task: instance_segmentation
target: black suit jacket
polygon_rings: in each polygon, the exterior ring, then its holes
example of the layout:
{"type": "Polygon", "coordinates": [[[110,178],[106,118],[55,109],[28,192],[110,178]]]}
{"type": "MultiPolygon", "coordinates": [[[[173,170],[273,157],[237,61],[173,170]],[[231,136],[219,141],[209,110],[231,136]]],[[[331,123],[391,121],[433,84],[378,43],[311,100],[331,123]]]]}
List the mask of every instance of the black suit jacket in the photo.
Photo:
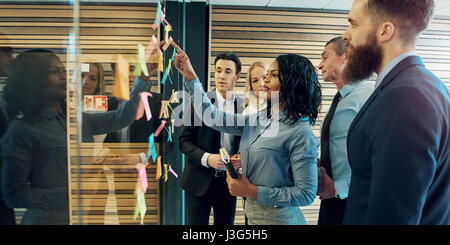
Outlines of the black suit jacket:
{"type": "Polygon", "coordinates": [[[450,165],[450,130],[449,126],[450,114],[450,97],[448,89],[438,78],[425,68],[420,57],[410,56],[403,60],[389,72],[356,116],[349,129],[347,142],[349,162],[352,168],[352,176],[347,203],[344,224],[450,224],[450,165]]]}
{"type": "MultiPolygon", "coordinates": [[[[201,163],[201,158],[206,152],[218,155],[220,147],[220,132],[202,124],[201,126],[182,126],[179,141],[179,148],[187,157],[186,164],[182,174],[180,184],[182,188],[191,194],[197,196],[204,196],[215,173],[215,168],[206,168],[201,163]]],[[[191,115],[191,125],[195,122],[201,122],[193,110],[192,105],[188,104],[184,113],[186,115],[191,115]]],[[[233,150],[229,153],[231,157],[238,152],[239,148],[240,136],[233,136],[232,143],[233,150]]],[[[234,101],[236,113],[241,114],[244,108],[242,99],[237,96],[235,101],[234,101]]],[[[208,97],[215,106],[216,104],[216,92],[214,90],[207,93],[208,97]]],[[[190,122],[184,121],[186,123],[190,122]]]]}

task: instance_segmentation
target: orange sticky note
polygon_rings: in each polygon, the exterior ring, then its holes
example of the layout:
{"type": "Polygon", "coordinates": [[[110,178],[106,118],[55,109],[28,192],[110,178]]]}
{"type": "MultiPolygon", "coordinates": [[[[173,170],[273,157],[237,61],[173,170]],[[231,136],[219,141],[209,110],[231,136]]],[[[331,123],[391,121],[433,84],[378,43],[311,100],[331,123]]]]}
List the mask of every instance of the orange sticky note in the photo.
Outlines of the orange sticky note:
{"type": "Polygon", "coordinates": [[[161,51],[159,54],[158,70],[161,72],[165,71],[164,70],[163,65],[163,56],[161,51]]]}
{"type": "Polygon", "coordinates": [[[128,100],[130,99],[129,94],[129,64],[127,60],[121,55],[119,53],[115,68],[116,74],[114,83],[114,87],[113,96],[123,100],[128,100]]]}
{"type": "Polygon", "coordinates": [[[156,179],[158,180],[160,179],[162,175],[161,162],[161,156],[158,156],[157,158],[156,165],[157,163],[156,169],[157,167],[156,172],[156,179]]]}

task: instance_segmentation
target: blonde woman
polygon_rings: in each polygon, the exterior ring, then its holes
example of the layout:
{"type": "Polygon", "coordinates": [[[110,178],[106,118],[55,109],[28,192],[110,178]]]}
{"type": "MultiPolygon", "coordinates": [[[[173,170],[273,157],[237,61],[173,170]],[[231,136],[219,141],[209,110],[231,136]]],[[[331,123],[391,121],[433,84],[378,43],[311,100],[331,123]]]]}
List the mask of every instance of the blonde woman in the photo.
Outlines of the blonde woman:
{"type": "Polygon", "coordinates": [[[82,85],[82,89],[83,95],[106,95],[104,79],[104,71],[103,66],[99,63],[90,63],[89,66],[89,71],[87,72],[83,72],[82,75],[83,84],[82,85]]]}
{"type": "Polygon", "coordinates": [[[266,76],[267,71],[266,70],[265,64],[259,61],[255,61],[257,62],[252,63],[247,73],[246,93],[245,108],[242,115],[254,114],[252,113],[258,113],[260,110],[265,108],[266,106],[264,99],[264,95],[260,100],[259,96],[261,92],[267,91],[264,85],[264,80],[266,76]]]}

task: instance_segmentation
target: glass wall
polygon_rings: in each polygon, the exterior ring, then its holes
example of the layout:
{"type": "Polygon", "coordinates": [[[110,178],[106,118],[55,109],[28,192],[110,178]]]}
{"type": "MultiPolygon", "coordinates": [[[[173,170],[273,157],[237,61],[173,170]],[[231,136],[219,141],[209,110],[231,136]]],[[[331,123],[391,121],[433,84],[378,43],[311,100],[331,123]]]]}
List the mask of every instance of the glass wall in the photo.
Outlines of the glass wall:
{"type": "MultiPolygon", "coordinates": [[[[7,0],[0,3],[0,52],[2,103],[2,130],[4,143],[2,167],[2,211],[9,215],[14,212],[9,220],[18,224],[161,224],[161,197],[160,186],[166,184],[178,187],[178,175],[182,167],[176,160],[170,161],[165,157],[170,154],[180,155],[175,142],[178,131],[171,117],[172,112],[179,104],[177,93],[179,84],[177,75],[169,65],[174,53],[174,48],[168,45],[160,49],[160,40],[170,41],[174,29],[179,27],[168,21],[165,2],[136,0],[125,3],[118,1],[19,1],[7,0]]],[[[182,202],[176,202],[176,209],[182,209],[182,202]]]]}

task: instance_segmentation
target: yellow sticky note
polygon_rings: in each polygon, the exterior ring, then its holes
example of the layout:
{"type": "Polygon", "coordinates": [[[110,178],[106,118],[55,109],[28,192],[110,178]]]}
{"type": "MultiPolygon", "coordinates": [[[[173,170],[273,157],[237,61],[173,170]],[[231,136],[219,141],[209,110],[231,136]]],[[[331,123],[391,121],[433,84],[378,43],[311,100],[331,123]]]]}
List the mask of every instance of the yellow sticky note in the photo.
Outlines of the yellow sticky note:
{"type": "Polygon", "coordinates": [[[162,169],[161,162],[161,156],[158,156],[157,158],[156,165],[157,163],[156,169],[157,167],[156,172],[156,180],[159,180],[160,179],[162,175],[162,172],[161,167],[162,169]]]}
{"type": "Polygon", "coordinates": [[[115,76],[114,87],[113,96],[114,96],[123,100],[129,100],[129,68],[129,64],[127,60],[121,55],[119,53],[118,58],[116,64],[115,70],[116,74],[115,76]]]}
{"type": "Polygon", "coordinates": [[[169,25],[165,25],[164,32],[165,30],[165,42],[168,43],[169,43],[169,35],[168,35],[171,30],[171,27],[169,25]]]}
{"type": "Polygon", "coordinates": [[[139,48],[138,52],[139,60],[139,65],[141,66],[142,72],[143,72],[145,76],[149,76],[149,75],[146,64],[145,51],[145,47],[143,45],[139,44],[138,46],[139,48]]]}
{"type": "Polygon", "coordinates": [[[168,179],[168,172],[167,174],[168,165],[166,164],[164,164],[164,179],[166,183],[168,179]]]}
{"type": "Polygon", "coordinates": [[[159,57],[158,69],[161,73],[162,72],[164,71],[163,64],[163,56],[161,51],[159,57]]]}

